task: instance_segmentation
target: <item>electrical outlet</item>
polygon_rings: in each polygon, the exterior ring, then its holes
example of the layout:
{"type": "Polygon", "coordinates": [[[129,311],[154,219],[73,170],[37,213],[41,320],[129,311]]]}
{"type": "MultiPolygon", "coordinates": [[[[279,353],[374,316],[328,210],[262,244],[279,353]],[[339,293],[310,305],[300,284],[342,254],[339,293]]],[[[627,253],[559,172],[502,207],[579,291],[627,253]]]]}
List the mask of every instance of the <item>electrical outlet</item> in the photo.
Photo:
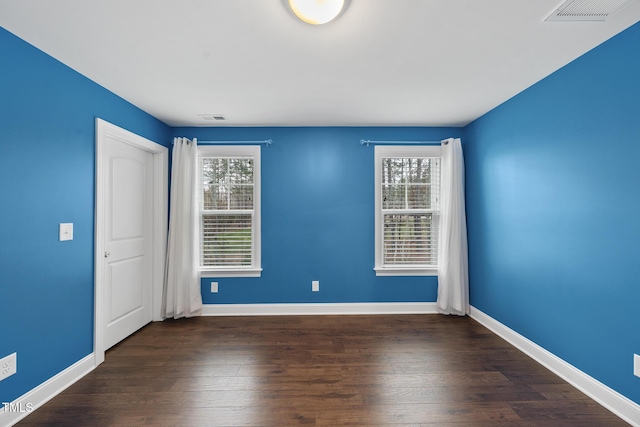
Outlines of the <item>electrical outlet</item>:
{"type": "Polygon", "coordinates": [[[73,240],[73,223],[60,223],[59,226],[59,241],[66,241],[73,240]]]}
{"type": "Polygon", "coordinates": [[[319,292],[319,281],[312,281],[312,292],[319,292]]]}
{"type": "Polygon", "coordinates": [[[1,381],[14,374],[17,372],[17,353],[14,353],[1,359],[0,360],[0,381],[1,381]]]}
{"type": "Polygon", "coordinates": [[[638,377],[640,377],[640,355],[636,354],[634,354],[634,375],[638,377]]]}
{"type": "Polygon", "coordinates": [[[218,293],[218,282],[211,282],[211,293],[218,293]]]}

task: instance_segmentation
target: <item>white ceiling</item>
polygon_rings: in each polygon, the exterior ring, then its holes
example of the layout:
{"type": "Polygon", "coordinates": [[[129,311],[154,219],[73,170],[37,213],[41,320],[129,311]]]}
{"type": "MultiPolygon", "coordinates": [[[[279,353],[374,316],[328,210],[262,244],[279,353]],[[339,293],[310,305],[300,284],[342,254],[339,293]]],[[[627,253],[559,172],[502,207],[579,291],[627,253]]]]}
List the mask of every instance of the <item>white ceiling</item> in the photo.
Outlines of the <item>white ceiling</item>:
{"type": "Polygon", "coordinates": [[[0,0],[0,25],[40,49],[171,126],[274,126],[379,125],[463,126],[589,50],[640,20],[640,0],[603,22],[542,22],[563,1],[557,0],[351,0],[348,9],[335,21],[320,27],[298,22],[280,0],[0,0]],[[224,122],[204,121],[198,114],[222,114],[228,119],[224,122]]]}

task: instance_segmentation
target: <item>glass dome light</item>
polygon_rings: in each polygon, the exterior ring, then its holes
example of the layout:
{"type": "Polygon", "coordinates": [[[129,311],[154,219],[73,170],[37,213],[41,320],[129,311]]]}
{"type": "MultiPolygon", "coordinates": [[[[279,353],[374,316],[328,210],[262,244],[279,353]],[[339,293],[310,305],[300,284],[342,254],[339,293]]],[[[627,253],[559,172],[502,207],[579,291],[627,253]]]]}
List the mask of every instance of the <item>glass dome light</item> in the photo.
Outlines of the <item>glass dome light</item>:
{"type": "Polygon", "coordinates": [[[344,6],[345,0],[289,0],[289,5],[294,14],[300,19],[308,24],[317,25],[324,24],[331,21],[339,15],[344,6]]]}

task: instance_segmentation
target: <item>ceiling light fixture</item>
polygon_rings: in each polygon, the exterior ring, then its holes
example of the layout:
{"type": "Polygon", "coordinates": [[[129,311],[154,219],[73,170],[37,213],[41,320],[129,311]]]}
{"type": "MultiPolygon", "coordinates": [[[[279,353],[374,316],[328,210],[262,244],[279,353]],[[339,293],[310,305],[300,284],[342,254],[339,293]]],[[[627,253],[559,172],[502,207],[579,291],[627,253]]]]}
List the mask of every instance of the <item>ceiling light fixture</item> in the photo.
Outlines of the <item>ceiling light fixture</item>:
{"type": "Polygon", "coordinates": [[[289,6],[294,14],[300,19],[308,24],[317,25],[328,23],[339,15],[344,8],[345,0],[288,0],[289,6]]]}

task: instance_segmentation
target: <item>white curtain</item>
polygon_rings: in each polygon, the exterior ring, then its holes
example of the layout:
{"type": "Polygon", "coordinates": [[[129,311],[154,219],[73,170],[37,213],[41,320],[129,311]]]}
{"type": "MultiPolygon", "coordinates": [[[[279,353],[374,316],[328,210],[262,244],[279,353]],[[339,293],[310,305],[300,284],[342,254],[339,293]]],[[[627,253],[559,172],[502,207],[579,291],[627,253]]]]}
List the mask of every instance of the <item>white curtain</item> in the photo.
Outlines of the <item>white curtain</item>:
{"type": "Polygon", "coordinates": [[[469,313],[469,295],[468,262],[465,204],[464,175],[464,164],[462,148],[460,138],[442,141],[442,187],[439,256],[437,309],[440,313],[448,315],[452,314],[463,316],[469,313]]]}
{"type": "Polygon", "coordinates": [[[190,141],[186,138],[174,138],[172,157],[169,228],[167,258],[163,294],[162,314],[163,318],[172,318],[191,317],[199,315],[202,307],[202,301],[199,277],[197,270],[197,249],[195,235],[197,220],[196,182],[197,166],[197,140],[190,141]]]}

